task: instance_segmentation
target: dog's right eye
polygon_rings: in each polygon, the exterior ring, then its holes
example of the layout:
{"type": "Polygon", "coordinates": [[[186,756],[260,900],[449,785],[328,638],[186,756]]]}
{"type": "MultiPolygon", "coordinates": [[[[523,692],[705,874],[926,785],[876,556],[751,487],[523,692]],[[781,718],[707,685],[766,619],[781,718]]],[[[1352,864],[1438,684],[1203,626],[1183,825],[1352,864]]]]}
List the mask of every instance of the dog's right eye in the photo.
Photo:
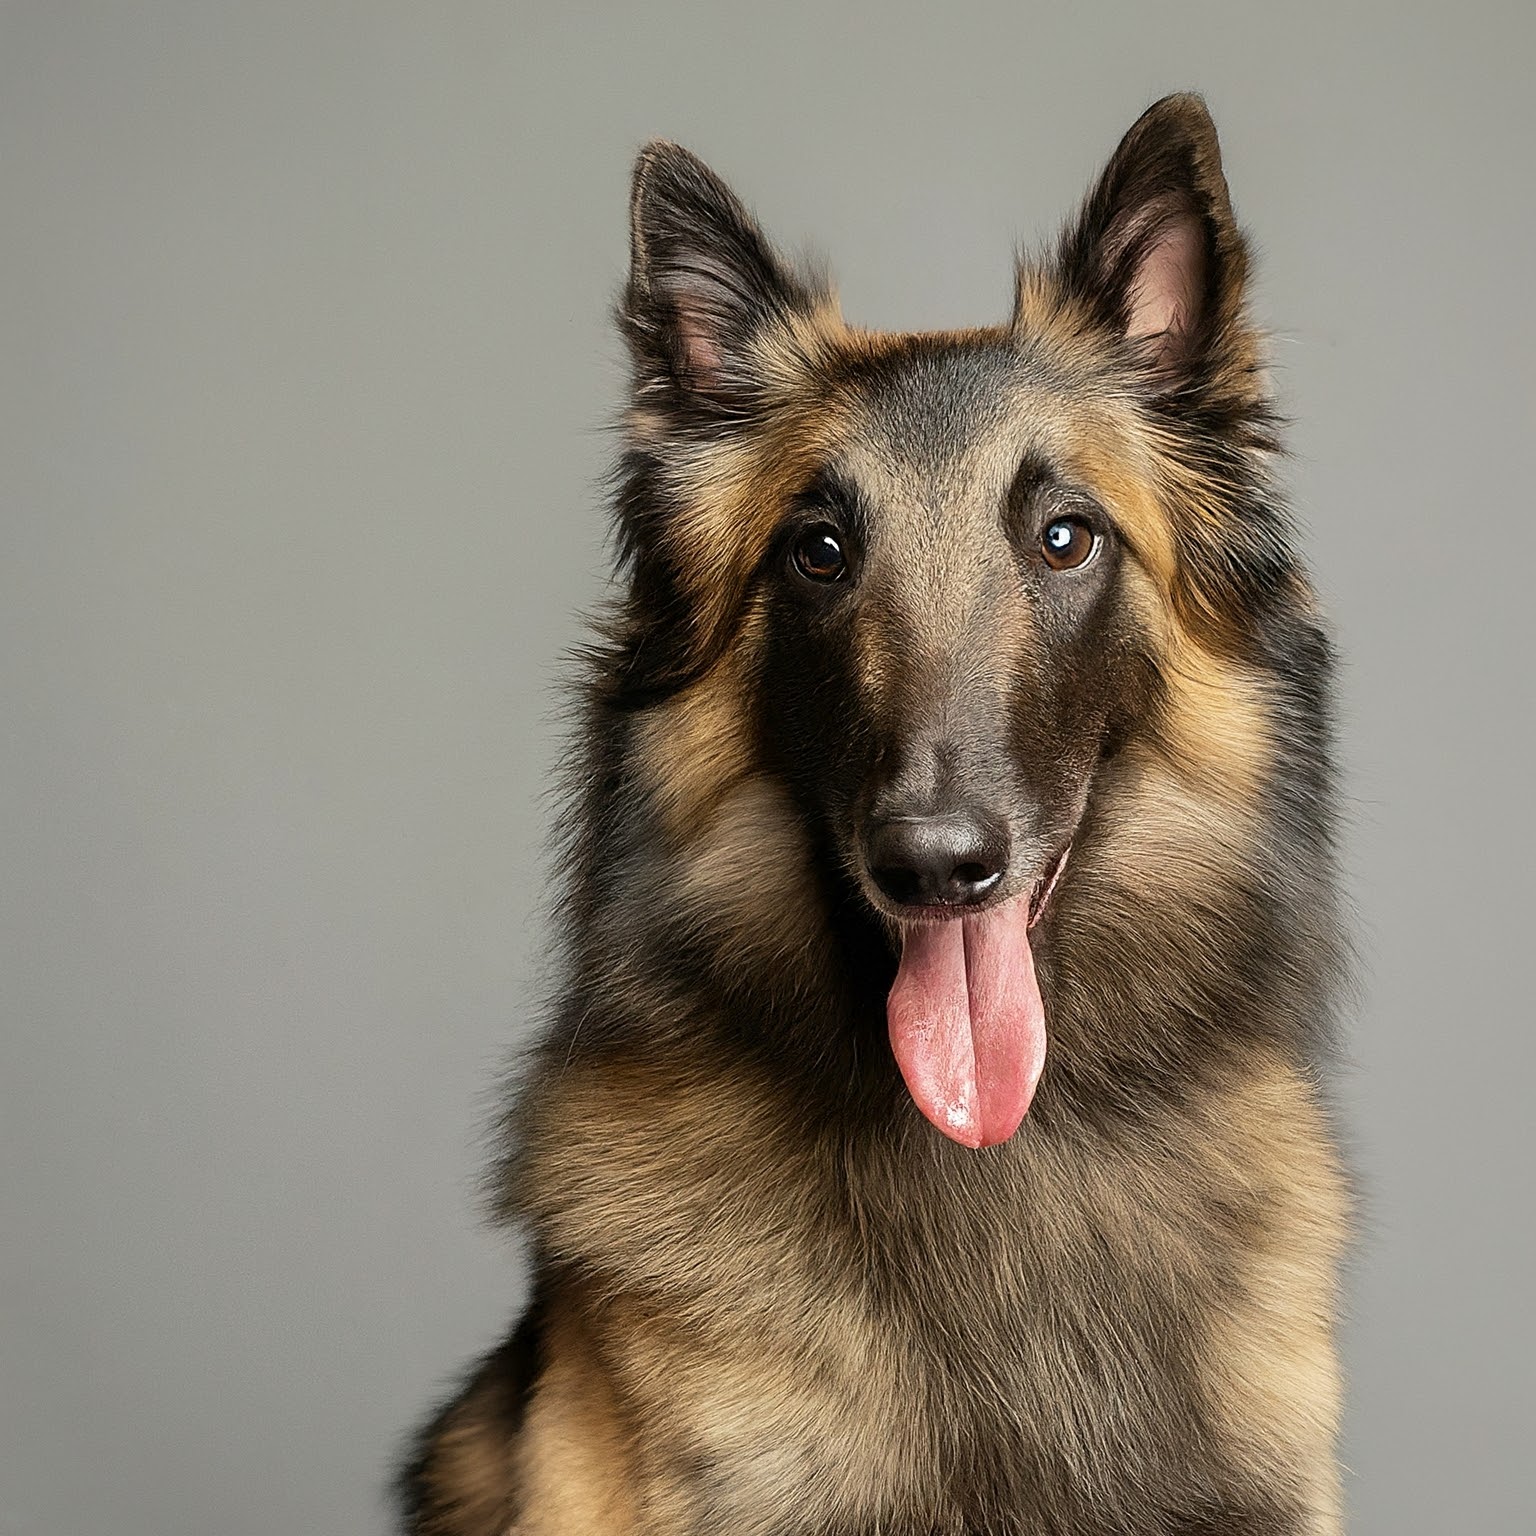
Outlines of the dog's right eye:
{"type": "Polygon", "coordinates": [[[1098,536],[1083,518],[1074,516],[1056,518],[1045,528],[1041,541],[1041,552],[1047,565],[1054,571],[1072,570],[1085,565],[1097,551],[1099,544],[1098,536]]]}
{"type": "Polygon", "coordinates": [[[835,529],[828,525],[817,525],[798,533],[791,548],[791,559],[796,570],[806,579],[820,583],[834,582],[842,578],[847,570],[847,562],[842,543],[835,529]]]}

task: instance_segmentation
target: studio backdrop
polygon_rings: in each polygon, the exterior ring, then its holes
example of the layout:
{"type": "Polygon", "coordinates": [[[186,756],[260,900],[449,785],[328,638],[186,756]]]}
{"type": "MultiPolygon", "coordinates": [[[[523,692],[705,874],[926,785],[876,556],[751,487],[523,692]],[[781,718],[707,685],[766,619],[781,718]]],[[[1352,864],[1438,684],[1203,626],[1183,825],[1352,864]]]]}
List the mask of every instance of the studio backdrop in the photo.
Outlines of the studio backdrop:
{"type": "Polygon", "coordinates": [[[1347,1487],[1356,1536],[1525,1531],[1534,1521],[1531,1152],[1532,578],[1534,12],[1527,4],[573,4],[14,0],[0,8],[0,1530],[8,1536],[362,1536],[388,1528],[383,1491],[404,1435],[460,1365],[501,1335],[524,1298],[518,1240],[484,1225],[478,1195],[498,1093],[537,1018],[552,933],[542,849],[561,734],[561,660],[608,581],[603,490],[624,374],[609,315],[626,262],[625,196],[634,151],[653,135],[689,144],[741,190],[780,240],[828,255],[852,322],[929,329],[1006,317],[1014,247],[1047,239],[1133,117],[1167,90],[1203,91],[1219,125],[1235,205],[1258,250],[1258,293],[1293,451],[1285,473],[1340,650],[1348,886],[1360,963],[1336,1090],[1363,1211],[1349,1282],[1347,1487]]]}

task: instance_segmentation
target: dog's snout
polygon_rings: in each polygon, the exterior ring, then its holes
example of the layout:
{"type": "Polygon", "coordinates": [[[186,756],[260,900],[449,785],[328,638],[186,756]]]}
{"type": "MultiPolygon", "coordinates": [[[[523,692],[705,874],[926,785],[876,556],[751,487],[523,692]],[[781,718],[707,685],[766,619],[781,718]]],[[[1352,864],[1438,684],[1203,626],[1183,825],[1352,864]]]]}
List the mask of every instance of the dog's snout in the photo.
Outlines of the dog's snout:
{"type": "Polygon", "coordinates": [[[872,879],[889,899],[902,906],[959,906],[979,903],[1000,883],[1006,870],[1009,853],[1008,831],[999,818],[974,809],[926,816],[891,817],[874,826],[867,837],[866,858],[872,879]]]}

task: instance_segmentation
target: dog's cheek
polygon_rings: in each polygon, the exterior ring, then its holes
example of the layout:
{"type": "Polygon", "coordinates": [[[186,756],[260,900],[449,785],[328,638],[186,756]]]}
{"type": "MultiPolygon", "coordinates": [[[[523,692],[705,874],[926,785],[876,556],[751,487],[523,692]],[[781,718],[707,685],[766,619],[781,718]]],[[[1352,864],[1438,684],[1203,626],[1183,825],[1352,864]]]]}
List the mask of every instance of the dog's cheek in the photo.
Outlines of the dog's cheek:
{"type": "Polygon", "coordinates": [[[1015,684],[1013,742],[1020,769],[1048,815],[1067,818],[1080,812],[1095,768],[1147,725],[1156,695],[1157,675],[1142,617],[1124,599],[1117,575],[1088,611],[1041,625],[1042,644],[1029,669],[1015,684]]]}

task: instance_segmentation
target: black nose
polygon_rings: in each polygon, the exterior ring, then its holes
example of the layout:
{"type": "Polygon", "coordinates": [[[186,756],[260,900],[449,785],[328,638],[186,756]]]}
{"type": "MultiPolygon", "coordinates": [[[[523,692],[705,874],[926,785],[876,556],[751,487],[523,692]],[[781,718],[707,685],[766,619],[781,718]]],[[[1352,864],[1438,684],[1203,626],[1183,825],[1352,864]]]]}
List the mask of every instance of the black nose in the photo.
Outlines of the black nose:
{"type": "Polygon", "coordinates": [[[924,817],[895,817],[874,825],[866,837],[866,857],[870,872],[879,889],[892,901],[905,906],[964,905],[980,902],[998,885],[1006,869],[1009,851],[1007,829],[998,818],[972,809],[924,817]]]}

